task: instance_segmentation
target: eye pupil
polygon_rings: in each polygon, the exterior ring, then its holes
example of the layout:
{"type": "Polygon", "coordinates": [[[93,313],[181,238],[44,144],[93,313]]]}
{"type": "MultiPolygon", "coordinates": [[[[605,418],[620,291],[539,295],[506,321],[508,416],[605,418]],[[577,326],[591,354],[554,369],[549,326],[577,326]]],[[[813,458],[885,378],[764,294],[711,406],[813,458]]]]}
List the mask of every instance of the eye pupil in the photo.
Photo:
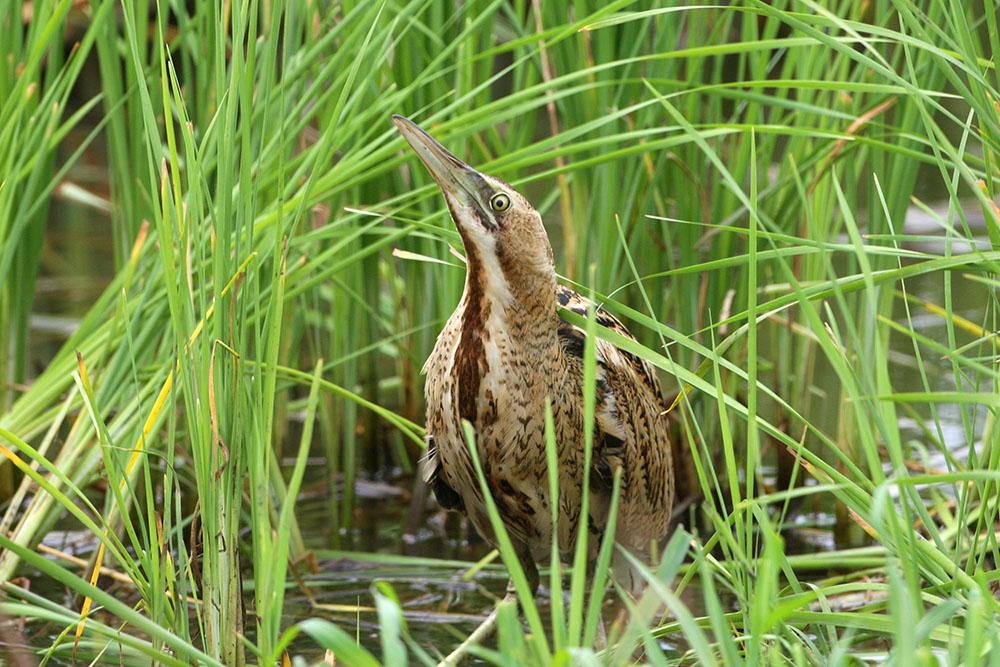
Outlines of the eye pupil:
{"type": "Polygon", "coordinates": [[[510,206],[510,200],[509,196],[503,193],[497,193],[491,198],[490,203],[491,208],[496,211],[506,211],[510,206]]]}

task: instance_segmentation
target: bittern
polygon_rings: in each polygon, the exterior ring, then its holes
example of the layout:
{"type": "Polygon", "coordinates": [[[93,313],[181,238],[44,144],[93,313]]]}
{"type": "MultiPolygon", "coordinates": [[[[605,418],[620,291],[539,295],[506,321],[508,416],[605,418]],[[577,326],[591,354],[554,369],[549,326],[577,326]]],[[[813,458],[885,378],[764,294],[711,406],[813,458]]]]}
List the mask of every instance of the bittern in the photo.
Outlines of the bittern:
{"type": "MultiPolygon", "coordinates": [[[[652,366],[637,356],[601,339],[596,340],[596,406],[591,470],[584,470],[584,330],[559,318],[559,306],[586,317],[591,304],[583,296],[557,283],[552,250],[539,213],[510,184],[469,167],[413,122],[395,114],[393,122],[438,184],[464,245],[467,266],[464,292],[424,367],[427,440],[424,475],[442,507],[464,512],[487,542],[497,544],[461,422],[470,422],[487,484],[533,592],[539,583],[535,561],[548,562],[552,546],[552,502],[558,502],[557,543],[561,558],[572,553],[581,520],[587,520],[589,554],[595,558],[608,520],[615,472],[622,469],[615,542],[637,556],[649,553],[651,542],[666,536],[673,506],[672,459],[664,401],[652,366]],[[550,498],[546,451],[545,402],[551,402],[558,462],[559,499],[550,498]],[[589,516],[580,517],[584,474],[589,475],[589,516]]],[[[615,577],[627,590],[638,591],[643,584],[618,550],[611,566],[615,577]]],[[[596,322],[632,339],[623,325],[603,309],[595,309],[596,322]]]]}

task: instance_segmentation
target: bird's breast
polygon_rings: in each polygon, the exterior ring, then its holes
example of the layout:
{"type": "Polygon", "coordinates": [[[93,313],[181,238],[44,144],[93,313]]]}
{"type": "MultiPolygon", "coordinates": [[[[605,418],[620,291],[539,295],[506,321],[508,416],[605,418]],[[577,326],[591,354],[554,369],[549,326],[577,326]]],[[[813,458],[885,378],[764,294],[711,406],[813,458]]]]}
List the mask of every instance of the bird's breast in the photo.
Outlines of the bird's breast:
{"type": "MultiPolygon", "coordinates": [[[[527,336],[515,336],[526,331],[511,322],[504,311],[495,303],[479,306],[474,312],[456,312],[442,332],[427,367],[426,393],[428,430],[434,437],[437,458],[445,480],[461,495],[476,527],[489,539],[490,531],[479,484],[463,432],[462,421],[467,420],[472,426],[487,482],[509,529],[524,542],[548,544],[551,525],[547,475],[545,418],[546,402],[551,403],[559,448],[560,470],[582,479],[582,465],[562,460],[579,448],[566,446],[579,441],[582,420],[566,389],[565,371],[559,367],[558,343],[553,330],[549,346],[544,331],[527,336]]],[[[561,490],[571,493],[579,480],[566,478],[560,481],[561,490]]]]}

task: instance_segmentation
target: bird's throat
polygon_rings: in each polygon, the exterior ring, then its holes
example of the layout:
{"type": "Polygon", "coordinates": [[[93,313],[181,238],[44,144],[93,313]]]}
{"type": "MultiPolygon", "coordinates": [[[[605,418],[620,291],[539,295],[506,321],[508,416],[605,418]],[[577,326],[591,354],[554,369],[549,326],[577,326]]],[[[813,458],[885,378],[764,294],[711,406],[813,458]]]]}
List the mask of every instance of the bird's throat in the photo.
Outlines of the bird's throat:
{"type": "Polygon", "coordinates": [[[480,254],[473,244],[466,243],[467,273],[465,288],[460,306],[462,322],[461,335],[456,349],[453,370],[458,389],[458,410],[460,418],[469,420],[473,425],[478,421],[477,406],[482,371],[487,365],[483,337],[488,334],[486,322],[492,308],[492,300],[487,298],[485,277],[480,254]]]}
{"type": "Polygon", "coordinates": [[[453,371],[458,390],[458,410],[460,417],[476,425],[486,416],[479,413],[481,390],[484,379],[504,376],[502,365],[525,362],[544,374],[544,365],[554,358],[552,348],[559,345],[556,334],[558,322],[554,274],[551,281],[529,281],[531,289],[526,289],[519,275],[501,262],[494,253],[485,257],[474,244],[466,243],[467,273],[464,293],[460,305],[461,333],[455,352],[453,371]]]}

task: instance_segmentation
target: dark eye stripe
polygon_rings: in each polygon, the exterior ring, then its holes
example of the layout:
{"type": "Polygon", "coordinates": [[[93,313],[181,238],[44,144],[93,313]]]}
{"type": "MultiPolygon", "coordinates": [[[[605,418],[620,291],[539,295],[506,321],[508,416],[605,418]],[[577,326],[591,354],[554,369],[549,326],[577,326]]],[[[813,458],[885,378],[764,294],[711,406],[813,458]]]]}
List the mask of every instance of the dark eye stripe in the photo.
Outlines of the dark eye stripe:
{"type": "Polygon", "coordinates": [[[480,210],[478,206],[474,206],[473,209],[473,213],[481,225],[488,231],[492,232],[497,230],[497,226],[487,212],[480,210]]]}

